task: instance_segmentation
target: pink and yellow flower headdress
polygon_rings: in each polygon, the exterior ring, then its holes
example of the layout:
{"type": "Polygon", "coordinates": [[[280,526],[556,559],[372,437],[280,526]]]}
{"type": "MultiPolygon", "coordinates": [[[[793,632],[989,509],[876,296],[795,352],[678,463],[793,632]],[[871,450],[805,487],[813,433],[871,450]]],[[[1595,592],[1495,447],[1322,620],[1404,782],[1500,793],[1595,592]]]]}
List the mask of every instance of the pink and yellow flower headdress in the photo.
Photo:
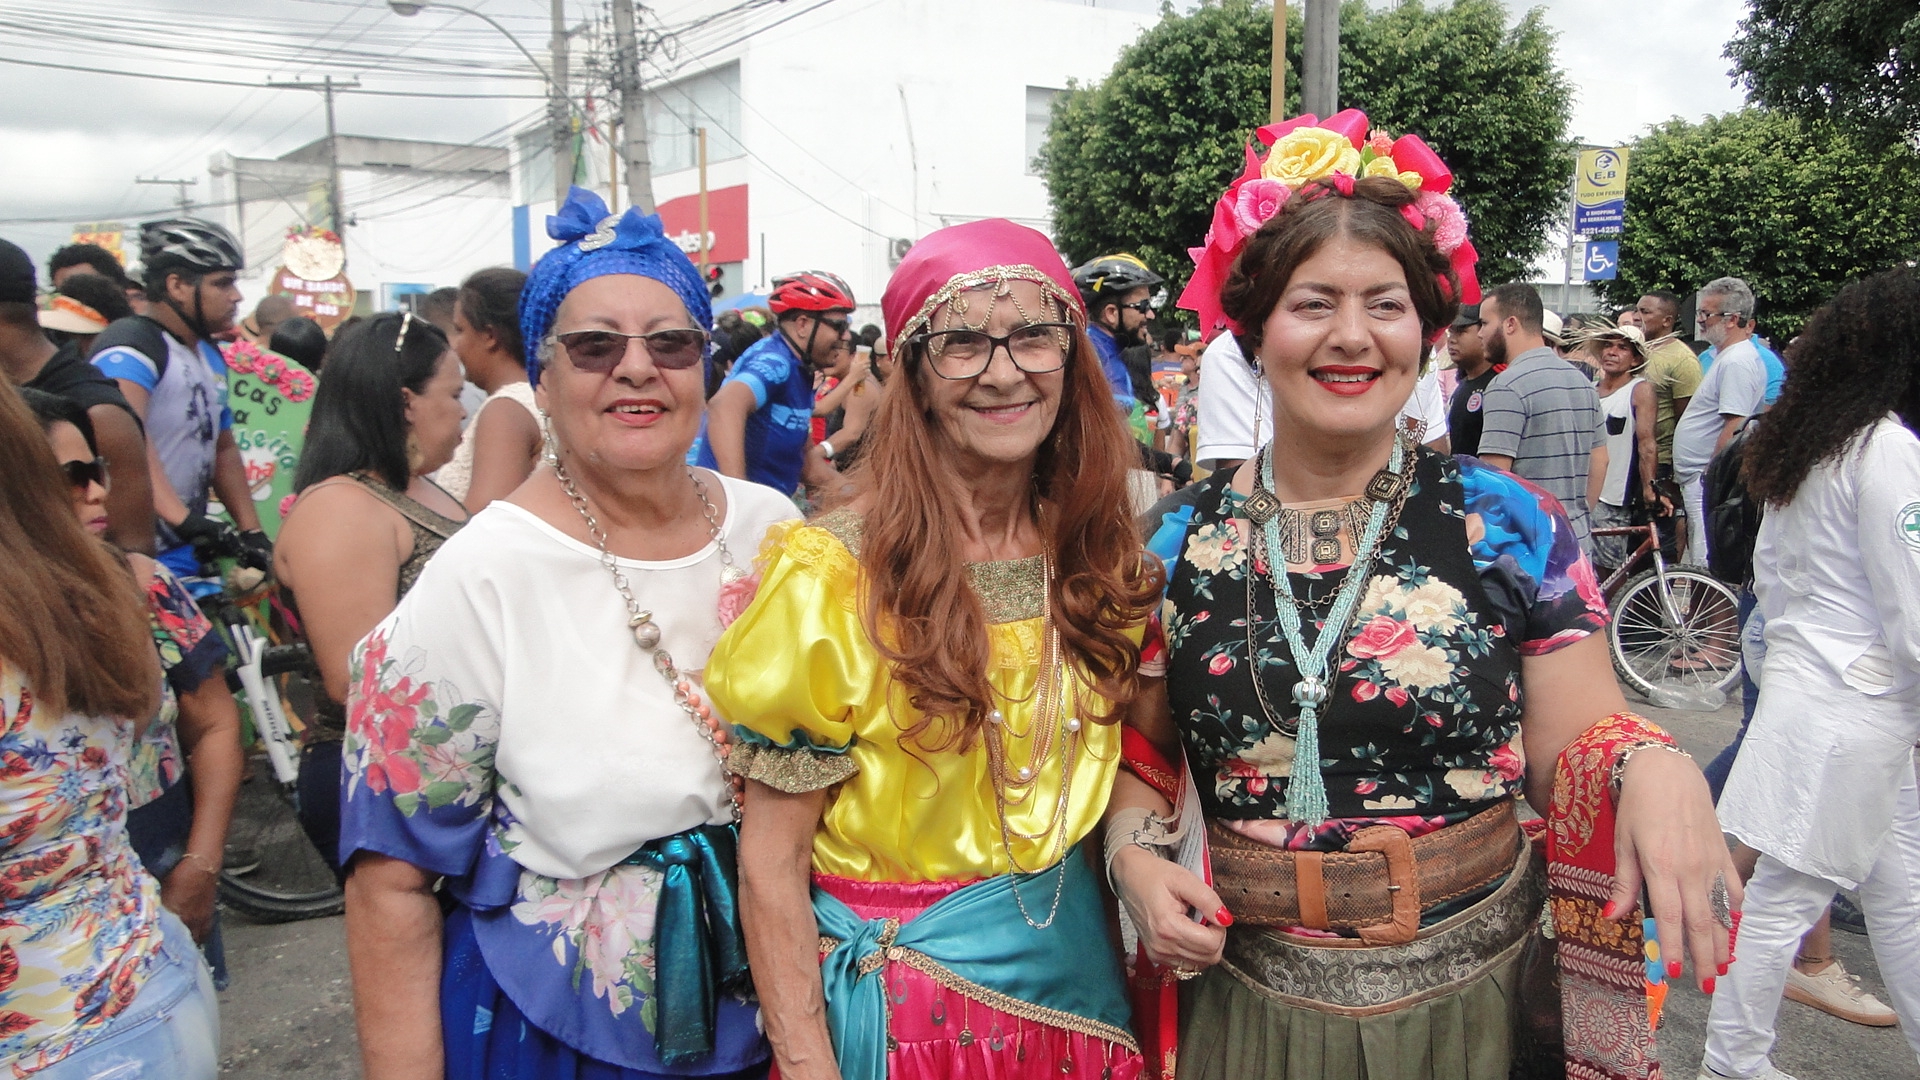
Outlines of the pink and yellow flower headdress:
{"type": "Polygon", "coordinates": [[[1468,238],[1467,222],[1459,204],[1448,195],[1454,175],[1417,134],[1394,137],[1370,127],[1366,114],[1350,108],[1324,120],[1310,114],[1258,129],[1258,138],[1269,148],[1263,156],[1250,141],[1246,147],[1246,168],[1217,203],[1204,246],[1189,250],[1197,266],[1178,302],[1180,307],[1198,312],[1203,335],[1210,338],[1222,330],[1240,330],[1220,309],[1219,297],[1234,261],[1250,237],[1306,187],[1321,182],[1304,197],[1312,198],[1332,192],[1351,198],[1357,178],[1380,177],[1398,180],[1416,193],[1415,201],[1399,210],[1413,228],[1425,230],[1431,222],[1436,248],[1450,259],[1460,284],[1460,303],[1477,303],[1482,298],[1475,270],[1477,254],[1468,238]]]}

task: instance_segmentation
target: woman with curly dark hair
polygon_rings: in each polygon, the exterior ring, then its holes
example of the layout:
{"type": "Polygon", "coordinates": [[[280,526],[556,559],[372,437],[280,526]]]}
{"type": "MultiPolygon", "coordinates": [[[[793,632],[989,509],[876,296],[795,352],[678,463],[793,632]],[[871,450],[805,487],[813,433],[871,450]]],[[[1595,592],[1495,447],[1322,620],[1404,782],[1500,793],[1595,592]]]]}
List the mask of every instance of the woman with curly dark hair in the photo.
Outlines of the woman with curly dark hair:
{"type": "Polygon", "coordinates": [[[1767,644],[1757,708],[1718,807],[1726,830],[1761,853],[1747,889],[1738,949],[1743,959],[1714,998],[1702,1077],[1784,1077],[1768,1062],[1776,1014],[1797,944],[1841,888],[1858,888],[1874,952],[1909,1044],[1920,1054],[1920,795],[1916,788],[1912,747],[1920,738],[1920,714],[1911,703],[1920,687],[1920,362],[1920,279],[1899,268],[1848,285],[1811,320],[1791,353],[1792,365],[1782,398],[1753,435],[1744,456],[1748,491],[1768,506],[1754,552],[1755,586],[1767,644]]]}

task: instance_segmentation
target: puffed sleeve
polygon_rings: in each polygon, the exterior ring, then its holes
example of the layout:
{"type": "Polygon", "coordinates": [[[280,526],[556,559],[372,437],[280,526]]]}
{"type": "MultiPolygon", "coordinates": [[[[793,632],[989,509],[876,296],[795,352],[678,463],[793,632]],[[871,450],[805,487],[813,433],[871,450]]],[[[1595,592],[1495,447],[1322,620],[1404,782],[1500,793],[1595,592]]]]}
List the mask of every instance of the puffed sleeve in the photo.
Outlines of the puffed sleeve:
{"type": "Polygon", "coordinates": [[[340,856],[343,867],[358,850],[389,856],[456,879],[471,874],[480,860],[493,807],[503,674],[498,651],[500,611],[479,599],[484,591],[461,563],[465,550],[450,543],[430,564],[394,612],[357,645],[351,656],[341,804],[340,856]]]}
{"type": "Polygon", "coordinates": [[[1469,545],[1485,592],[1500,614],[1503,631],[1525,657],[1552,653],[1605,628],[1609,611],[1592,565],[1582,550],[1560,503],[1549,493],[1512,474],[1490,467],[1471,456],[1458,456],[1465,491],[1469,545]]]}
{"type": "Polygon", "coordinates": [[[856,741],[857,713],[875,691],[881,660],[869,642],[858,606],[858,562],[839,538],[823,528],[796,524],[778,527],[770,537],[757,595],[712,649],[704,682],[714,707],[732,723],[737,740],[728,762],[733,772],[786,792],[820,790],[845,781],[858,770],[849,753],[856,741]]]}

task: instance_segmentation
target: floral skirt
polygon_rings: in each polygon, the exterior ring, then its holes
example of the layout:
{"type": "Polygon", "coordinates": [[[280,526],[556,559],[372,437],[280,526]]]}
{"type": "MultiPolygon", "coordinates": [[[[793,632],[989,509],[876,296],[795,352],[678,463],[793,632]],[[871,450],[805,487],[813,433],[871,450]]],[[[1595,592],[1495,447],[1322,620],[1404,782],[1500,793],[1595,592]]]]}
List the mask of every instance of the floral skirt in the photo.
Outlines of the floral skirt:
{"type": "MultiPolygon", "coordinates": [[[[888,1009],[888,1080],[1135,1080],[1142,1075],[1143,1059],[1128,1047],[997,1009],[941,983],[914,967],[890,961],[878,972],[885,980],[888,1009]]],[[[864,919],[894,917],[904,923],[968,882],[885,883],[867,882],[816,874],[813,883],[836,897],[864,919]]],[[[1108,948],[1104,939],[1089,947],[1108,948]]]]}
{"type": "Polygon", "coordinates": [[[446,1080],[673,1080],[674,1076],[707,1075],[717,1080],[760,1080],[768,1073],[765,1063],[741,1071],[718,1074],[656,1073],[627,1068],[590,1057],[530,1023],[498,985],[487,966],[474,933],[471,915],[465,907],[457,907],[446,920],[441,995],[441,1008],[446,1080]]]}

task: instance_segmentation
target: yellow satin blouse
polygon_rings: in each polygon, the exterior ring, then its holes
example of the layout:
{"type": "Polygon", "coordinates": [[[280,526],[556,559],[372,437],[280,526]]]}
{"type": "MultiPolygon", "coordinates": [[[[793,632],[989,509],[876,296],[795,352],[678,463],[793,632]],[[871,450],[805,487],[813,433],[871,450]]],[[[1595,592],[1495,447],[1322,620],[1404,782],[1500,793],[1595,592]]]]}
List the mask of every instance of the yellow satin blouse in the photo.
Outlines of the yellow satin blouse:
{"type": "MultiPolygon", "coordinates": [[[[737,738],[731,762],[736,772],[785,791],[831,789],[812,855],[816,872],[869,881],[970,880],[1007,873],[1010,869],[983,740],[968,750],[932,752],[900,744],[903,731],[919,720],[864,630],[859,601],[858,518],[838,511],[811,525],[777,526],[770,536],[758,595],[713,649],[704,679],[711,702],[735,727],[737,738]]],[[[1035,690],[1040,674],[1044,570],[1039,558],[969,565],[969,581],[987,609],[992,659],[988,677],[1003,713],[1009,771],[1028,763],[1033,747],[1035,690]]],[[[1092,704],[1107,705],[1079,682],[1070,716],[1081,716],[1065,821],[1067,849],[1094,828],[1105,810],[1120,754],[1120,725],[1084,719],[1092,704]]],[[[1036,769],[1030,795],[1007,813],[1012,850],[1023,871],[1052,866],[1059,832],[1037,839],[1020,836],[1042,832],[1060,801],[1065,730],[1036,769]]]]}

